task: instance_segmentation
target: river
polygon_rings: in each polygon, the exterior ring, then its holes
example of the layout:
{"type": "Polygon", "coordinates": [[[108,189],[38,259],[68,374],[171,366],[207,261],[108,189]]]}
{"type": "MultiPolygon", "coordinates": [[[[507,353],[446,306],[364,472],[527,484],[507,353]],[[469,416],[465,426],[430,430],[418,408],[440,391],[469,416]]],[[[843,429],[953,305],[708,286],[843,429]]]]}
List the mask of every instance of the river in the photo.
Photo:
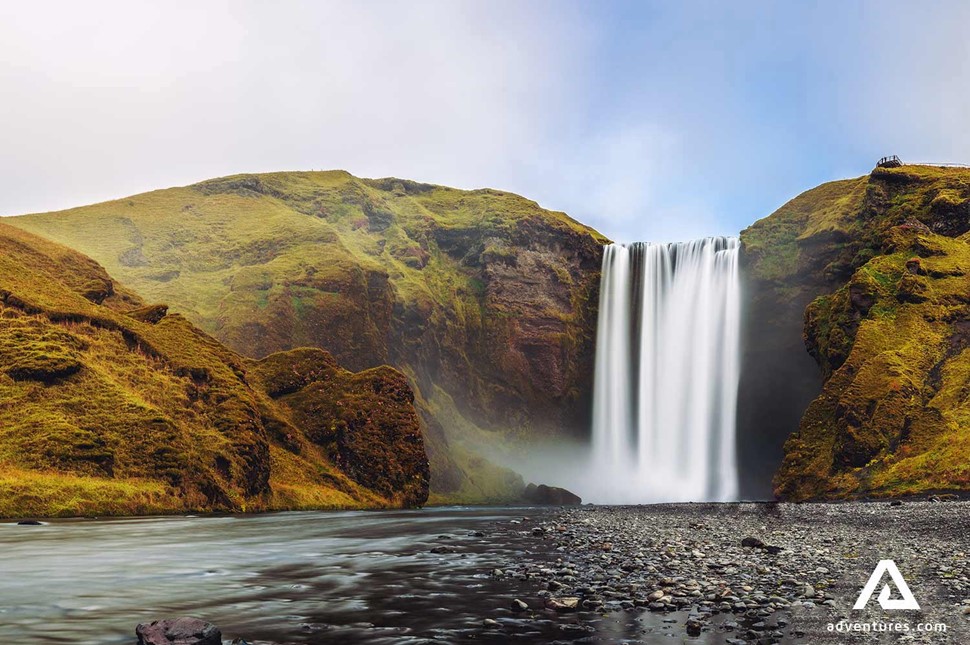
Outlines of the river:
{"type": "Polygon", "coordinates": [[[544,513],[536,509],[482,509],[442,508],[413,511],[359,512],[298,512],[249,516],[137,518],[94,520],[55,520],[38,527],[0,523],[0,642],[14,644],[52,643],[133,644],[135,624],[163,617],[192,614],[220,626],[227,641],[240,636],[251,643],[397,643],[491,639],[482,619],[503,617],[503,639],[511,635],[538,641],[562,636],[556,621],[516,621],[508,610],[512,582],[489,575],[499,562],[525,556],[539,545],[516,527],[517,518],[544,513]]]}

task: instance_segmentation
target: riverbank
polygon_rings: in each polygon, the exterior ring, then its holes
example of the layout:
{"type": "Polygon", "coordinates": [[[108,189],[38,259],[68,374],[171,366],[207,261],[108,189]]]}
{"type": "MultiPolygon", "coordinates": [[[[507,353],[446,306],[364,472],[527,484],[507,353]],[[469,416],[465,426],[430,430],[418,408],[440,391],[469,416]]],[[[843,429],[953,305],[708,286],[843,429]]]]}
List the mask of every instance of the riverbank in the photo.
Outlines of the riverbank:
{"type": "MultiPolygon", "coordinates": [[[[706,643],[775,643],[970,642],[966,609],[970,604],[970,567],[967,563],[970,535],[970,502],[888,502],[821,504],[750,503],[727,504],[682,504],[630,507],[584,507],[559,511],[521,528],[556,557],[553,562],[528,559],[507,562],[497,575],[530,584],[537,591],[524,601],[533,615],[561,614],[578,627],[588,627],[597,642],[669,642],[668,637],[706,643]],[[920,611],[884,610],[879,605],[880,582],[865,610],[851,609],[878,561],[892,558],[904,576],[920,606],[920,611]],[[889,622],[894,633],[881,631],[889,622]]],[[[901,597],[893,584],[892,598],[901,597]]]]}
{"type": "Polygon", "coordinates": [[[170,517],[54,521],[33,527],[0,521],[0,643],[132,645],[135,624],[175,616],[197,616],[220,626],[226,639],[243,638],[254,645],[289,643],[509,643],[777,643],[970,643],[964,607],[970,605],[970,568],[966,561],[970,503],[946,502],[796,504],[685,504],[630,507],[516,508],[453,508],[372,512],[300,512],[242,516],[170,517]],[[878,559],[894,559],[921,608],[921,612],[880,610],[877,591],[865,612],[851,609],[878,559]],[[893,635],[834,631],[841,622],[893,621],[912,627],[909,633],[893,635]],[[925,623],[946,624],[946,633],[915,631],[925,623]]]}

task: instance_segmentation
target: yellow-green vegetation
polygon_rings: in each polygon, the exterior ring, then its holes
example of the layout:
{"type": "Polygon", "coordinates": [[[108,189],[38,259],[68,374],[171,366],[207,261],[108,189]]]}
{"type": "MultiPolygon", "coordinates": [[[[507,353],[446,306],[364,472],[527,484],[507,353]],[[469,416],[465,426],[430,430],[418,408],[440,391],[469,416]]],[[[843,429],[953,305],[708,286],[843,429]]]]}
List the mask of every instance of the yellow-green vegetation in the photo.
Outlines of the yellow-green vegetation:
{"type": "MultiPolygon", "coordinates": [[[[330,507],[365,507],[423,503],[416,484],[405,494],[378,480],[387,471],[378,464],[368,482],[362,483],[330,458],[334,443],[309,437],[291,421],[292,410],[275,402],[252,375],[260,366],[234,353],[178,315],[167,314],[164,306],[146,307],[136,295],[114,283],[102,267],[85,256],[8,225],[0,223],[0,515],[135,514],[165,512],[330,507]]],[[[355,393],[353,387],[371,387],[373,393],[357,412],[365,417],[381,407],[386,433],[413,431],[400,420],[417,414],[400,387],[405,378],[386,367],[378,378],[344,372],[320,351],[315,359],[342,379],[326,395],[336,397],[355,393]],[[399,390],[384,397],[374,388],[377,382],[395,381],[399,390]]],[[[316,403],[329,404],[322,394],[316,403]]],[[[288,365],[285,356],[274,359],[288,365]]]]}
{"type": "Polygon", "coordinates": [[[488,463],[450,446],[459,428],[485,428],[496,442],[520,435],[584,432],[588,414],[596,299],[602,236],[558,212],[547,211],[523,197],[495,190],[466,191],[396,179],[369,180],[336,171],[238,175],[60,212],[13,218],[10,223],[87,253],[152,302],[163,302],[237,351],[254,358],[299,347],[314,346],[329,350],[341,364],[357,371],[389,363],[409,374],[425,427],[436,492],[461,500],[510,477],[497,477],[488,463]],[[446,390],[463,421],[446,429],[426,404],[436,387],[446,390]]]}
{"type": "MultiPolygon", "coordinates": [[[[382,366],[355,373],[340,368],[329,354],[320,349],[302,348],[270,355],[252,365],[251,375],[273,399],[287,410],[292,424],[315,445],[326,448],[328,461],[335,464],[355,482],[399,506],[419,506],[428,498],[429,465],[424,446],[418,415],[414,407],[414,395],[402,373],[387,366],[382,366]]],[[[290,436],[280,436],[285,445],[290,445],[290,436]]]]}
{"type": "Polygon", "coordinates": [[[27,470],[0,463],[0,517],[70,517],[100,515],[144,515],[169,513],[181,507],[180,501],[171,488],[162,482],[150,480],[124,479],[72,475],[62,472],[27,470]]]}
{"type": "Polygon", "coordinates": [[[761,280],[772,281],[788,288],[795,288],[809,266],[817,266],[820,260],[817,256],[818,248],[831,239],[844,239],[855,225],[867,185],[867,177],[827,183],[806,192],[787,203],[770,216],[758,221],[742,234],[745,254],[756,269],[756,277],[761,280]]]}
{"type": "Polygon", "coordinates": [[[800,196],[776,214],[745,232],[745,243],[763,255],[752,264],[758,279],[779,281],[774,298],[794,288],[817,295],[804,311],[805,344],[819,365],[824,380],[821,394],[808,406],[798,431],[785,442],[785,459],[775,478],[775,493],[786,499],[837,498],[970,490],[970,296],[970,169],[905,166],[897,169],[877,169],[869,177],[830,184],[800,196]],[[781,248],[775,258],[770,234],[787,226],[786,240],[796,233],[794,247],[781,248]]]}

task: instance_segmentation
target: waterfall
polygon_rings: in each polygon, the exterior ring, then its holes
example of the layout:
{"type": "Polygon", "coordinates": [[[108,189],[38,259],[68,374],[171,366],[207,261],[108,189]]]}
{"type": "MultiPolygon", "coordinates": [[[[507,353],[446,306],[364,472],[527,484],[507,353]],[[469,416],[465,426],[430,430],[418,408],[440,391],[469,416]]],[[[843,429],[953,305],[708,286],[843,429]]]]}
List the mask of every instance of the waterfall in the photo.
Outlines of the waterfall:
{"type": "Polygon", "coordinates": [[[585,496],[599,503],[637,503],[671,501],[735,500],[738,488],[735,449],[735,417],[739,375],[740,297],[737,238],[715,237],[674,244],[612,244],[604,248],[596,346],[593,417],[593,464],[585,496]]]}

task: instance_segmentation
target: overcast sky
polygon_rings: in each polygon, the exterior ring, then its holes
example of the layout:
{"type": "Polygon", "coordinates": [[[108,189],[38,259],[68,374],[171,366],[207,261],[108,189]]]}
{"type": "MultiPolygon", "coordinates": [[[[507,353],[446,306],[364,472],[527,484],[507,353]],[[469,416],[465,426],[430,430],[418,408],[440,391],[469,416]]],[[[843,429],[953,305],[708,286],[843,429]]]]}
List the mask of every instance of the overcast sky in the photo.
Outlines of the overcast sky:
{"type": "Polygon", "coordinates": [[[848,2],[454,2],[124,2],[9,2],[0,6],[0,215],[54,210],[239,172],[342,168],[362,177],[396,176],[466,188],[491,187],[514,191],[582,220],[616,240],[661,240],[736,233],[802,191],[824,181],[867,173],[881,155],[898,153],[905,161],[970,162],[970,3],[848,2]]]}

